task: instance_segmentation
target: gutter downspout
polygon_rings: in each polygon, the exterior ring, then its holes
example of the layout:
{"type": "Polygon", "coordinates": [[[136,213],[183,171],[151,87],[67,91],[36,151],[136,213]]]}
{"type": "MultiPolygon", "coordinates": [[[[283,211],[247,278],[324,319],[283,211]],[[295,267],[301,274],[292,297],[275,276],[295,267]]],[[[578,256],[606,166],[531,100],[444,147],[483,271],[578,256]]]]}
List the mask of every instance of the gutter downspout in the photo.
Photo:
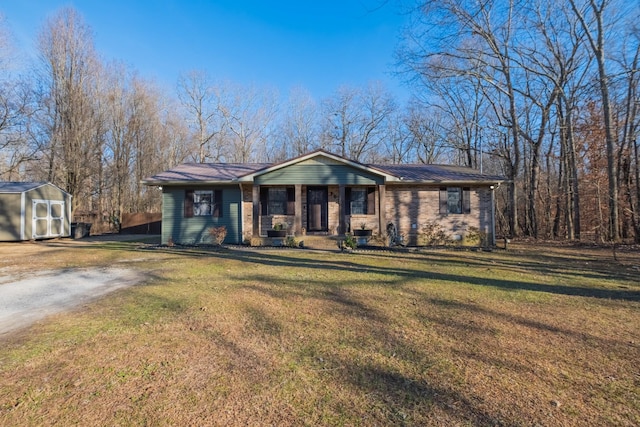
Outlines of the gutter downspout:
{"type": "Polygon", "coordinates": [[[26,204],[25,206],[26,201],[25,192],[21,192],[21,200],[20,204],[21,206],[20,227],[20,240],[24,241],[25,239],[26,215],[26,204]]]}

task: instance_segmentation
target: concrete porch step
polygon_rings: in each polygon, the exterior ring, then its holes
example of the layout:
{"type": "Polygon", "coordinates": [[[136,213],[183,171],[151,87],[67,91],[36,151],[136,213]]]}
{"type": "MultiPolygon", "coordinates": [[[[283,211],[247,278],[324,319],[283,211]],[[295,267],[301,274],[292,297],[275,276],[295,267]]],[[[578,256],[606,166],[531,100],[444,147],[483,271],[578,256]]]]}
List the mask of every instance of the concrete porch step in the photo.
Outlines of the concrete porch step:
{"type": "Polygon", "coordinates": [[[304,247],[309,249],[330,250],[339,250],[339,242],[344,239],[344,235],[307,235],[295,237],[299,242],[303,242],[304,247]]]}

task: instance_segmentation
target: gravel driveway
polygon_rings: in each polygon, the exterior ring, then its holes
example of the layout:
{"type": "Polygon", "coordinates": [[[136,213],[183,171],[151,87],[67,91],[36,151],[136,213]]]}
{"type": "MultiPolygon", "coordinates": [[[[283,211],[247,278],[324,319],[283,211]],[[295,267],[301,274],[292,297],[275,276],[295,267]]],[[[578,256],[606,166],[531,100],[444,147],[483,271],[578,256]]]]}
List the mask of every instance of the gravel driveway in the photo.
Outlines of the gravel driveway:
{"type": "Polygon", "coordinates": [[[118,289],[139,283],[142,279],[142,275],[135,270],[123,268],[85,268],[38,272],[26,278],[12,276],[6,276],[0,279],[0,336],[29,325],[49,315],[74,307],[90,300],[118,289]]]}

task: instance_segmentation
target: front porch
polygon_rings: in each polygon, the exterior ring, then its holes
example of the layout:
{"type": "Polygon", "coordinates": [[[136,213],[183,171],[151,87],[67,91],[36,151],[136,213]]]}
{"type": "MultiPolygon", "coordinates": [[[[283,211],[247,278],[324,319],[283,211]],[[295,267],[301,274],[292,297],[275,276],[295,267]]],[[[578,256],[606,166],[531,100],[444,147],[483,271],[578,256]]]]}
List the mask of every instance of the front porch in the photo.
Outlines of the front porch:
{"type": "Polygon", "coordinates": [[[380,234],[380,230],[385,230],[386,222],[384,203],[385,185],[356,186],[338,185],[313,185],[295,184],[293,185],[256,185],[243,187],[243,201],[245,238],[255,239],[268,237],[267,232],[279,228],[287,229],[287,234],[299,238],[303,236],[340,236],[348,232],[363,229],[371,230],[372,234],[380,234]]]}

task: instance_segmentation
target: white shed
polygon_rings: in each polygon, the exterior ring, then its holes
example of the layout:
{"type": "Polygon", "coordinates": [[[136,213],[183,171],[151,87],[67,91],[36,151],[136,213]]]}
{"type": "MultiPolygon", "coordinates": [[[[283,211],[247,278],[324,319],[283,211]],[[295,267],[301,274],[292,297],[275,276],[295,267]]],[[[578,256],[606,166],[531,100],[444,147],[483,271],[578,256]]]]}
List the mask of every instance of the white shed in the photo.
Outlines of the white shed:
{"type": "Polygon", "coordinates": [[[71,233],[71,195],[53,184],[46,182],[0,182],[0,241],[12,241],[33,240],[60,237],[69,237],[71,233]]]}

